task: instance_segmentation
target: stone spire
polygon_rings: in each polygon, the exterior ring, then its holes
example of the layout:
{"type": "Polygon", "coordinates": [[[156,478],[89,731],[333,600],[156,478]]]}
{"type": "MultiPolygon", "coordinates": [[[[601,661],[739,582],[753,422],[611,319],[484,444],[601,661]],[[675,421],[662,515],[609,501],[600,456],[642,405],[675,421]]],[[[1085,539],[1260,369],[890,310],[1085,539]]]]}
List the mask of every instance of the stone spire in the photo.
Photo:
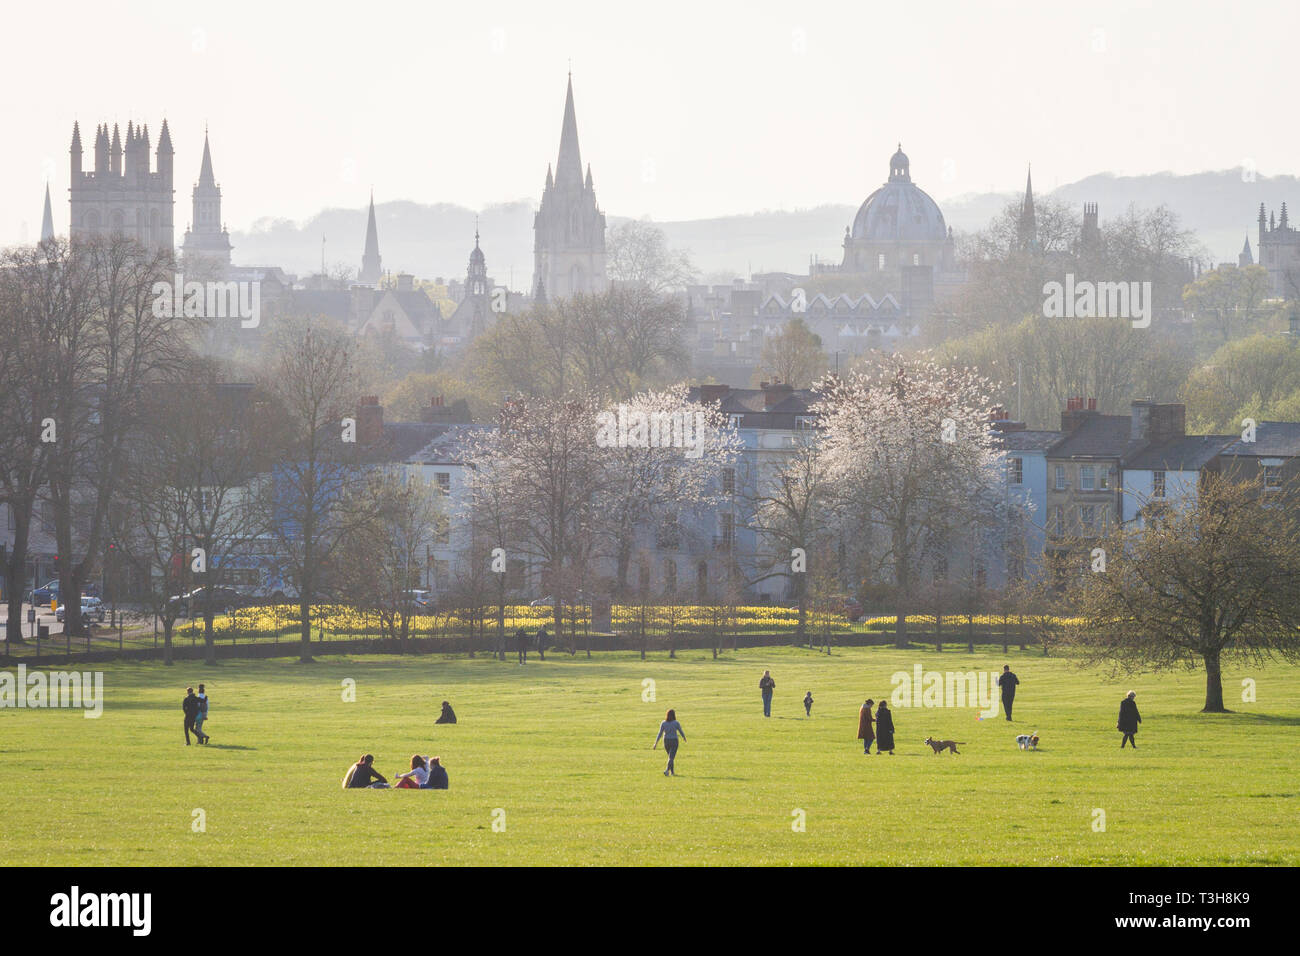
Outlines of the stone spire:
{"type": "Polygon", "coordinates": [[[361,269],[357,277],[361,282],[374,284],[379,282],[382,275],[381,268],[381,260],[378,243],[375,210],[372,190],[370,200],[364,252],[361,269]]]}
{"type": "Polygon", "coordinates": [[[1022,248],[1030,248],[1036,246],[1037,242],[1036,217],[1032,189],[1032,173],[1031,168],[1027,173],[1026,189],[1023,197],[1018,229],[1018,233],[1022,248]]]}
{"type": "Polygon", "coordinates": [[[555,173],[555,181],[558,186],[581,188],[583,180],[571,75],[569,74],[559,152],[555,173]]]}
{"type": "Polygon", "coordinates": [[[49,186],[47,181],[45,192],[43,215],[40,241],[43,242],[54,239],[55,235],[53,223],[52,210],[49,186]]]}
{"type": "Polygon", "coordinates": [[[208,134],[205,127],[205,139],[201,164],[200,175],[198,185],[205,187],[215,187],[216,185],[210,151],[208,134]]]}

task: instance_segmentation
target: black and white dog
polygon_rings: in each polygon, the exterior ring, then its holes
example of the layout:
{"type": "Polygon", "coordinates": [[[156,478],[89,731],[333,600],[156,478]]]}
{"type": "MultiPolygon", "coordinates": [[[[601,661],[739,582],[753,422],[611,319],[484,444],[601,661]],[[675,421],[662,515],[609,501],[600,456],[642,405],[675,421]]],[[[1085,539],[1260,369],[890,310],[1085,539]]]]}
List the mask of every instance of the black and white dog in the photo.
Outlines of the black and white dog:
{"type": "Polygon", "coordinates": [[[1036,731],[1030,734],[1021,734],[1016,737],[1017,746],[1022,750],[1036,750],[1039,739],[1036,731]]]}

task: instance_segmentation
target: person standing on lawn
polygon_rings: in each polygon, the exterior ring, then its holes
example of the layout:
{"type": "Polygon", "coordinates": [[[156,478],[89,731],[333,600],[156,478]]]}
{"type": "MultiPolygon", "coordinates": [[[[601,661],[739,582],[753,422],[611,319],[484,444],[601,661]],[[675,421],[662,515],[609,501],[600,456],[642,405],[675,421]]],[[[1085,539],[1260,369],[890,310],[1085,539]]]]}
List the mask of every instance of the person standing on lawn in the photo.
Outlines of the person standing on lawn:
{"type": "Polygon", "coordinates": [[[864,755],[869,754],[871,745],[874,739],[872,708],[874,699],[866,699],[859,712],[858,739],[863,741],[864,755]]]}
{"type": "Polygon", "coordinates": [[[1136,749],[1135,735],[1142,720],[1135,701],[1135,691],[1130,691],[1120,704],[1117,728],[1123,735],[1121,743],[1121,750],[1127,744],[1131,744],[1136,749]]]}
{"type": "Polygon", "coordinates": [[[204,732],[203,727],[208,715],[209,700],[206,694],[204,684],[200,683],[198,687],[197,697],[200,703],[194,722],[194,728],[201,744],[207,744],[211,738],[204,732]]]}
{"type": "Polygon", "coordinates": [[[200,700],[195,696],[194,687],[187,687],[186,696],[183,700],[182,705],[184,720],[185,744],[190,746],[190,732],[193,731],[200,742],[202,742],[202,735],[196,728],[194,724],[200,705],[200,700]]]}
{"type": "Polygon", "coordinates": [[[889,709],[885,700],[882,700],[879,705],[876,716],[877,756],[887,751],[893,756],[894,750],[894,727],[892,719],[892,713],[889,709]]]}
{"type": "Polygon", "coordinates": [[[762,696],[764,712],[764,717],[770,717],[772,696],[775,686],[775,682],[770,673],[770,670],[765,670],[759,684],[760,689],[762,696]]]}
{"type": "Polygon", "coordinates": [[[1017,686],[1019,682],[1018,677],[1010,670],[1009,665],[1004,665],[1004,671],[998,678],[998,684],[1001,690],[1001,695],[1004,713],[1007,721],[1012,721],[1012,709],[1017,686]]]}

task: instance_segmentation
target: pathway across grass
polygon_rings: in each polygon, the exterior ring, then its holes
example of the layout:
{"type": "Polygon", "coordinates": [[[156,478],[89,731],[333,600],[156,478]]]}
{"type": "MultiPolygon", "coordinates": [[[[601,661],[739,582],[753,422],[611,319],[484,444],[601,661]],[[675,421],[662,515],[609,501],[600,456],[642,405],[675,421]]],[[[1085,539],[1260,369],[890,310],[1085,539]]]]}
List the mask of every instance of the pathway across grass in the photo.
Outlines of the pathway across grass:
{"type": "Polygon", "coordinates": [[[1295,864],[1300,861],[1300,667],[1277,665],[1224,675],[1234,715],[1202,716],[1203,677],[1196,673],[1115,679],[1033,651],[998,654],[860,647],[826,655],[784,648],[743,650],[714,661],[706,650],[641,661],[636,654],[533,658],[524,667],[487,658],[359,656],[303,664],[290,660],[105,665],[104,715],[96,721],[71,710],[0,710],[1,864],[433,864],[1145,864],[1295,864]],[[895,708],[897,755],[863,756],[855,732],[862,699],[889,695],[895,672],[999,670],[1005,662],[1021,676],[1014,721],[979,719],[975,708],[895,708]],[[367,750],[390,779],[416,753],[441,755],[451,777],[450,791],[341,791],[346,766],[367,750]],[[183,745],[180,702],[186,685],[203,681],[212,697],[209,747],[183,745]],[[674,778],[663,777],[664,753],[650,748],[665,709],[673,706],[686,731],[674,778]],[[1133,687],[1144,719],[1136,751],[1120,750],[1115,725],[1119,699],[1133,687]],[[763,718],[757,679],[770,666],[777,683],[772,719],[763,718]],[[964,741],[961,755],[934,755],[922,741],[927,735],[964,741]],[[1035,729],[1042,739],[1038,752],[1020,752],[1013,737],[1035,729]],[[461,723],[435,727],[442,699],[451,700],[461,723]],[[1256,703],[1240,703],[1242,678],[1256,681],[1256,703]],[[809,719],[800,702],[808,689],[817,700],[809,719]]]}

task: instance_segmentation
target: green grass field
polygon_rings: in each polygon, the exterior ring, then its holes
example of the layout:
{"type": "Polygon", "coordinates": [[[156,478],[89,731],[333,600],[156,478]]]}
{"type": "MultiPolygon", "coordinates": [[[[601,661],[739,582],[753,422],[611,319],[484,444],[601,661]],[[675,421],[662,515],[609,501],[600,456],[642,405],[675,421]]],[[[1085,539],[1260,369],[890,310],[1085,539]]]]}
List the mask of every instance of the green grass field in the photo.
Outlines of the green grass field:
{"type": "Polygon", "coordinates": [[[105,666],[105,709],[98,721],[71,710],[0,710],[2,865],[620,864],[1015,864],[1034,865],[1295,864],[1300,861],[1300,668],[1280,665],[1225,674],[1232,715],[1202,716],[1203,678],[1199,673],[1111,678],[1032,651],[1000,655],[866,648],[824,655],[789,648],[747,650],[713,661],[705,651],[643,661],[631,654],[547,658],[546,663],[424,657],[325,658],[307,666],[291,660],[105,666]],[[855,736],[861,700],[888,695],[894,671],[999,669],[1006,659],[1022,679],[1013,725],[963,708],[895,708],[898,754],[864,757],[855,736]],[[390,779],[416,752],[441,754],[452,778],[450,791],[341,791],[346,766],[367,750],[390,779]],[[213,698],[210,747],[183,746],[180,702],[185,685],[201,681],[213,698]],[[687,734],[674,779],[663,777],[664,754],[649,747],[667,706],[675,707],[687,734]],[[1144,718],[1137,751],[1120,750],[1115,724],[1118,700],[1132,687],[1144,718]],[[756,683],[764,666],[773,669],[777,690],[772,719],[764,719],[756,683]],[[961,756],[933,755],[922,742],[927,735],[965,740],[961,756]],[[1014,734],[1037,729],[1043,741],[1037,753],[1016,750],[1014,734]],[[441,699],[453,701],[459,725],[434,726],[441,699]],[[1243,676],[1257,680],[1258,703],[1239,703],[1243,676]],[[817,701],[809,720],[799,701],[810,688],[817,701]],[[345,678],[356,681],[356,702],[342,701],[345,678]],[[642,701],[644,679],[655,680],[656,701],[642,701]],[[805,832],[792,829],[796,809],[804,811],[805,832]],[[1093,829],[1097,808],[1105,812],[1105,832],[1093,829]],[[198,808],[205,814],[206,831],[192,827],[198,808]],[[504,811],[505,830],[493,830],[495,811],[504,811]]]}

